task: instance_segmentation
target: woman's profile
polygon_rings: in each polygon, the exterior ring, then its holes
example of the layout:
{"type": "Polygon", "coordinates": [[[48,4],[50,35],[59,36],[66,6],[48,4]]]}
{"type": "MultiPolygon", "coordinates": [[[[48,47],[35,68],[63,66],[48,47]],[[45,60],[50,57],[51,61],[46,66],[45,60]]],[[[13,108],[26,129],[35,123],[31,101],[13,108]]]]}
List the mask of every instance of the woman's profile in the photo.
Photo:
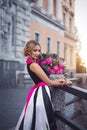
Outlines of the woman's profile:
{"type": "Polygon", "coordinates": [[[38,58],[41,53],[41,49],[40,44],[33,40],[31,40],[27,42],[24,49],[24,56],[26,56],[27,57],[26,62],[27,66],[27,70],[28,72],[35,84],[30,90],[28,94],[28,96],[24,107],[23,112],[22,112],[16,127],[15,130],[57,130],[57,128],[55,120],[54,111],[53,111],[51,99],[49,87],[51,86],[56,87],[63,86],[71,83],[70,81],[66,81],[63,79],[53,80],[49,79],[49,78],[46,72],[39,64],[39,60],[38,58]]]}

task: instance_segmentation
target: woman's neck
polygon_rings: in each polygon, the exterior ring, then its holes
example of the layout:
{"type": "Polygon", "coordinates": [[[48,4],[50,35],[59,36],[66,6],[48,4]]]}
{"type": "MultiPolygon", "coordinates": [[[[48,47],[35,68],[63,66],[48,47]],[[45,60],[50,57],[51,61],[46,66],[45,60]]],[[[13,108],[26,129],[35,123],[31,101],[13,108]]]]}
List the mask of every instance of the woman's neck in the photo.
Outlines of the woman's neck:
{"type": "Polygon", "coordinates": [[[36,59],[33,58],[29,56],[29,58],[33,61],[31,62],[36,62],[36,59]]]}

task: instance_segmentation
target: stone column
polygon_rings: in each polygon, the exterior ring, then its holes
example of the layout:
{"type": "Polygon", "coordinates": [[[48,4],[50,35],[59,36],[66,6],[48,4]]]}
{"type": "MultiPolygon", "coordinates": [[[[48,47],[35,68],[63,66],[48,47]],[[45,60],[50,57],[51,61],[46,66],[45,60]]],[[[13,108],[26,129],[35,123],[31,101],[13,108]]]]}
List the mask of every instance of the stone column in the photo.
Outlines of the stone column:
{"type": "Polygon", "coordinates": [[[42,8],[43,6],[43,0],[38,0],[37,3],[38,7],[42,8]]]}
{"type": "Polygon", "coordinates": [[[52,16],[53,14],[53,0],[47,0],[47,13],[52,16]]]}
{"type": "Polygon", "coordinates": [[[43,0],[38,0],[37,2],[37,6],[41,8],[43,7],[43,0]]]}
{"type": "Polygon", "coordinates": [[[61,22],[62,22],[62,0],[56,0],[56,19],[61,22]]]}

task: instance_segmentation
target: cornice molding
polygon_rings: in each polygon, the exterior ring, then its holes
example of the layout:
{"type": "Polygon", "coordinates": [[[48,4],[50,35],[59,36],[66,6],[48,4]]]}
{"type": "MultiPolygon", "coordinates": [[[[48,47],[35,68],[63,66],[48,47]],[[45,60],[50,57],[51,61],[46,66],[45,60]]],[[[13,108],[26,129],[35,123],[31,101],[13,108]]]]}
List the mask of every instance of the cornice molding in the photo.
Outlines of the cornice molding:
{"type": "Polygon", "coordinates": [[[21,2],[18,0],[13,0],[13,3],[22,7],[23,7],[26,11],[29,7],[23,4],[23,2],[21,2]]]}
{"type": "Polygon", "coordinates": [[[75,41],[76,43],[78,41],[77,37],[72,34],[68,32],[66,32],[65,31],[64,36],[75,41]]]}
{"type": "Polygon", "coordinates": [[[45,20],[54,25],[63,30],[65,30],[65,28],[62,24],[57,21],[52,19],[52,16],[51,16],[47,14],[43,14],[45,13],[41,12],[41,9],[35,6],[33,7],[32,5],[31,9],[31,13],[38,16],[39,17],[45,20]]]}

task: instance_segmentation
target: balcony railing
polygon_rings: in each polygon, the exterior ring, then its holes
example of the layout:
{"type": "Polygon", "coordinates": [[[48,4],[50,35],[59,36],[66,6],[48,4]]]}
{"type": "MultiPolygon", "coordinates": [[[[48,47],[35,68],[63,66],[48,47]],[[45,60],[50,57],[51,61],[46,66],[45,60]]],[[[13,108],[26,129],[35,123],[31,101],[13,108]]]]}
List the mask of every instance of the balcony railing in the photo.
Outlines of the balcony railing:
{"type": "MultiPolygon", "coordinates": [[[[64,104],[66,105],[63,107],[67,107],[69,105],[84,99],[85,100],[87,100],[87,89],[84,89],[80,87],[75,85],[76,83],[80,84],[78,83],[82,82],[81,78],[72,78],[70,79],[71,81],[72,79],[73,85],[69,86],[59,87],[57,87],[57,92],[58,90],[57,95],[60,94],[59,91],[63,91],[64,93],[67,92],[70,94],[74,95],[76,97],[74,98],[70,101],[64,104]]],[[[79,110],[73,114],[73,116],[71,118],[67,116],[66,115],[65,113],[61,112],[61,108],[60,110],[55,110],[55,117],[66,125],[68,126],[74,130],[87,130],[86,128],[83,128],[85,127],[73,120],[76,116],[77,116],[83,113],[81,112],[83,111],[79,110]]],[[[24,74],[24,79],[23,77],[24,83],[25,86],[33,83],[29,77],[28,75],[24,74]]],[[[62,99],[60,102],[61,102],[60,105],[62,102],[62,104],[64,103],[62,99]]],[[[54,94],[55,95],[55,99],[56,97],[58,102],[58,100],[59,96],[58,99],[56,96],[56,94],[54,94]]],[[[62,129],[60,126],[60,130],[62,129]]],[[[59,104],[57,105],[59,106],[59,104]]]]}
{"type": "MultiPolygon", "coordinates": [[[[72,94],[78,97],[79,98],[76,98],[73,100],[67,103],[66,105],[69,105],[78,101],[81,99],[83,99],[87,100],[87,90],[73,85],[71,86],[60,87],[59,89],[64,90],[64,91],[72,94]]],[[[74,117],[70,118],[65,115],[62,113],[58,111],[55,111],[55,114],[56,118],[57,118],[63,122],[74,130],[87,130],[86,128],[82,128],[84,127],[80,125],[74,121],[73,120],[74,117]]],[[[75,117],[83,113],[79,110],[75,115],[75,117]]]]}

